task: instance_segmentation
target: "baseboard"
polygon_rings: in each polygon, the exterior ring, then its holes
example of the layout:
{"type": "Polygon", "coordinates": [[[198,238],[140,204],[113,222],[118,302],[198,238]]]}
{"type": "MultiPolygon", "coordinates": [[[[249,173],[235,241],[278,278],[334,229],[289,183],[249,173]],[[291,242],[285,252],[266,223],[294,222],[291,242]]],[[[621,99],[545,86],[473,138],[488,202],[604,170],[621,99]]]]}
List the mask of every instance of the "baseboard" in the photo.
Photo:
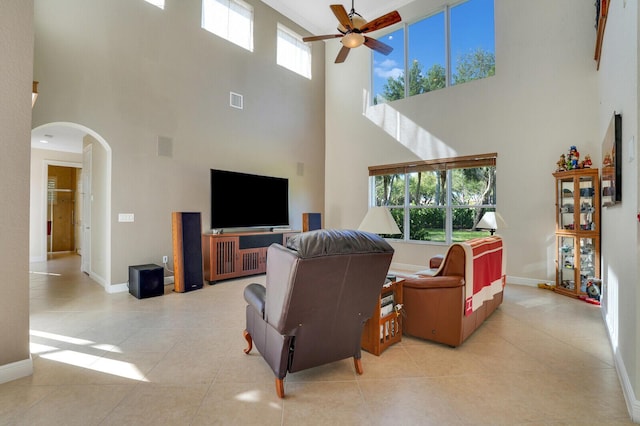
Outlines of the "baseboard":
{"type": "Polygon", "coordinates": [[[127,283],[123,283],[121,284],[116,284],[105,287],[106,292],[110,294],[120,293],[129,291],[128,285],[127,283]]]}
{"type": "Polygon", "coordinates": [[[632,386],[625,368],[624,363],[617,352],[614,355],[616,369],[622,388],[629,414],[633,422],[640,423],[640,401],[637,400],[632,386]]]}
{"type": "Polygon", "coordinates": [[[105,291],[109,291],[107,289],[109,285],[109,283],[102,277],[98,275],[93,272],[89,272],[88,274],[90,277],[104,288],[105,288],[105,291]]]}
{"type": "MultiPolygon", "coordinates": [[[[614,346],[611,337],[608,324],[605,328],[607,332],[607,336],[614,355],[614,362],[616,370],[622,389],[629,415],[634,423],[640,423],[640,403],[637,399],[629,378],[625,365],[618,351],[613,349],[614,346]]],[[[606,317],[606,312],[602,310],[603,323],[607,324],[606,317]]]]}
{"type": "Polygon", "coordinates": [[[164,279],[164,285],[167,285],[174,284],[174,276],[165,276],[164,279]]]}
{"type": "Polygon", "coordinates": [[[12,381],[21,378],[29,376],[33,374],[33,363],[31,357],[27,359],[0,366],[0,384],[12,381]]]}

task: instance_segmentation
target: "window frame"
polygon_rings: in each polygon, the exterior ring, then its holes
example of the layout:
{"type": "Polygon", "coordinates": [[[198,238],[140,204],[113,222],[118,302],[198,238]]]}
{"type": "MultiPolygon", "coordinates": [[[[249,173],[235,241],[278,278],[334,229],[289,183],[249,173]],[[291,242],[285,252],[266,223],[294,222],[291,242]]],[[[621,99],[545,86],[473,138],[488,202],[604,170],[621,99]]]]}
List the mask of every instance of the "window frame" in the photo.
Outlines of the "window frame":
{"type": "Polygon", "coordinates": [[[497,211],[496,181],[493,182],[494,204],[453,204],[452,197],[453,188],[451,184],[453,170],[484,167],[494,167],[497,176],[497,152],[485,154],[408,162],[373,166],[369,166],[369,207],[377,206],[376,193],[376,177],[388,175],[403,175],[404,184],[404,199],[402,205],[388,205],[390,209],[403,209],[402,237],[390,239],[404,242],[437,245],[450,245],[454,240],[453,217],[455,209],[467,208],[482,209],[493,211],[497,211]],[[446,171],[446,192],[444,204],[424,206],[418,206],[412,205],[409,191],[411,180],[408,176],[413,173],[426,171],[446,171]],[[421,240],[411,239],[410,212],[414,209],[440,209],[445,211],[445,222],[444,227],[445,237],[444,241],[421,240]]]}

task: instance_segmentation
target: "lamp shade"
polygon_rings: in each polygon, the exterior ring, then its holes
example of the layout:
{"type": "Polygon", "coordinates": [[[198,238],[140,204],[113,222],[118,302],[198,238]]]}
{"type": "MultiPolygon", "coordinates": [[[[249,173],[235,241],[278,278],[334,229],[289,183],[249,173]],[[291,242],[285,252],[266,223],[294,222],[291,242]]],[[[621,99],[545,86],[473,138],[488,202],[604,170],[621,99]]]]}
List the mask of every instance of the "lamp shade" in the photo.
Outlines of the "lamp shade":
{"type": "Polygon", "coordinates": [[[478,223],[476,227],[476,228],[483,229],[491,229],[495,230],[498,229],[497,222],[495,214],[495,212],[486,212],[478,223]]]}
{"type": "Polygon", "coordinates": [[[390,212],[386,207],[380,206],[378,207],[372,207],[367,213],[360,225],[358,230],[379,234],[391,235],[398,234],[402,234],[398,226],[390,212]]]}
{"type": "Polygon", "coordinates": [[[498,228],[498,224],[502,228],[506,228],[506,224],[500,214],[496,212],[490,211],[484,214],[476,226],[477,229],[489,229],[492,235],[498,228]]]}

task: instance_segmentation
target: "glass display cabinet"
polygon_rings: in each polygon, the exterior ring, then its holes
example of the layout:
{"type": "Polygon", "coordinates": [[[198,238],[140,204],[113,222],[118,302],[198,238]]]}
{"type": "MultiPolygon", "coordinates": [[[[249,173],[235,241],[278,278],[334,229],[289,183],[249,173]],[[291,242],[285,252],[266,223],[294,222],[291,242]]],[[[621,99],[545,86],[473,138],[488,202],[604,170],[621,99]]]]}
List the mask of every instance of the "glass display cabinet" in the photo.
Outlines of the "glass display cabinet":
{"type": "Polygon", "coordinates": [[[569,296],[578,297],[586,294],[587,281],[591,278],[600,278],[600,217],[599,184],[598,169],[577,169],[568,171],[557,172],[553,174],[556,181],[556,282],[555,291],[569,296]]]}

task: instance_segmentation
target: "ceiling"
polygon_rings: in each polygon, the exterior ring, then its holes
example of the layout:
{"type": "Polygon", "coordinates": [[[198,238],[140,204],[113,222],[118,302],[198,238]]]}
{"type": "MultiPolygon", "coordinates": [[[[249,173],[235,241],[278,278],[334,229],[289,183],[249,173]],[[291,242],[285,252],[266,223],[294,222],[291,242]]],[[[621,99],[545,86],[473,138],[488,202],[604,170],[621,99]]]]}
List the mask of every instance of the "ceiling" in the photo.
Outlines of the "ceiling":
{"type": "MultiPolygon", "coordinates": [[[[337,21],[330,9],[331,4],[343,4],[348,13],[351,9],[351,0],[327,0],[323,1],[313,0],[260,0],[309,31],[312,35],[336,34],[337,21]]],[[[82,153],[82,140],[85,135],[84,131],[62,124],[52,124],[37,128],[32,131],[31,143],[33,148],[79,153],[82,153]]],[[[354,0],[355,10],[366,19],[371,20],[383,15],[409,3],[414,0],[354,0]]]]}
{"type": "MultiPolygon", "coordinates": [[[[351,1],[347,0],[326,0],[322,1],[314,0],[262,0],[262,2],[268,5],[306,29],[314,35],[332,34],[336,33],[337,20],[331,11],[329,6],[332,4],[343,4],[348,13],[351,9],[351,1]]],[[[371,20],[392,11],[413,1],[414,0],[354,0],[354,4],[355,10],[367,20],[371,20]]]]}
{"type": "Polygon", "coordinates": [[[55,123],[44,125],[32,130],[31,135],[31,144],[32,148],[78,153],[82,153],[83,145],[83,138],[86,134],[86,132],[62,123],[55,123]]]}

